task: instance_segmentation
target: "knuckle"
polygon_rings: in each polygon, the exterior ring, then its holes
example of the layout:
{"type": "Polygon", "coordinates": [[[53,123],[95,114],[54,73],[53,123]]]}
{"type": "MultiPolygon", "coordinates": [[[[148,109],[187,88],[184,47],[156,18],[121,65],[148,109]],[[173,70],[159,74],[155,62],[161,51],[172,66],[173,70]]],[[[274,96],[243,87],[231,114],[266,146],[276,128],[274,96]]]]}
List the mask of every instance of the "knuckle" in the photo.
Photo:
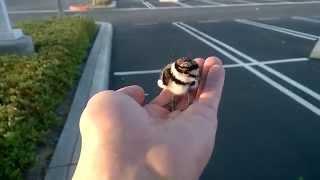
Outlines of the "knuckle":
{"type": "Polygon", "coordinates": [[[216,64],[222,65],[223,63],[221,59],[215,56],[213,57],[216,62],[216,64]]]}
{"type": "Polygon", "coordinates": [[[105,128],[110,129],[109,127],[115,126],[116,121],[113,121],[110,117],[116,115],[116,111],[121,103],[118,97],[119,95],[113,91],[103,91],[94,95],[89,101],[86,107],[82,113],[79,124],[80,130],[84,130],[93,129],[98,130],[107,129],[105,128]]]}
{"type": "Polygon", "coordinates": [[[143,91],[143,88],[137,85],[133,85],[130,87],[133,87],[139,90],[139,91],[143,91]]]}
{"type": "Polygon", "coordinates": [[[97,93],[90,98],[88,102],[88,104],[90,104],[94,103],[99,102],[106,99],[106,98],[110,98],[109,97],[114,95],[116,93],[112,90],[105,90],[107,91],[102,91],[97,93]]]}

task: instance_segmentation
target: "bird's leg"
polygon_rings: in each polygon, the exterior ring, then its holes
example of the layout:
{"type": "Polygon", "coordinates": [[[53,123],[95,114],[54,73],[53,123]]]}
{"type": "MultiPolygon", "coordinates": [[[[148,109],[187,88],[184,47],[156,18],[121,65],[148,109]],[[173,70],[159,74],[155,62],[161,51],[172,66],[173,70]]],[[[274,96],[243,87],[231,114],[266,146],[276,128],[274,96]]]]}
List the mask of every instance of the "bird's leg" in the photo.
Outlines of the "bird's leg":
{"type": "Polygon", "coordinates": [[[187,108],[190,104],[190,95],[191,94],[187,93],[187,108]]]}
{"type": "Polygon", "coordinates": [[[172,112],[176,110],[176,99],[175,95],[172,95],[172,99],[171,104],[172,102],[171,107],[171,112],[172,112]]]}
{"type": "MultiPolygon", "coordinates": [[[[178,104],[177,100],[177,97],[174,95],[172,95],[171,106],[171,112],[175,111],[177,107],[177,102],[178,104]]],[[[185,106],[186,108],[190,105],[191,101],[190,95],[191,94],[187,93],[183,95],[185,99],[186,98],[187,98],[186,102],[186,106],[185,106]]],[[[183,107],[182,107],[183,109],[185,108],[183,107]]]]}

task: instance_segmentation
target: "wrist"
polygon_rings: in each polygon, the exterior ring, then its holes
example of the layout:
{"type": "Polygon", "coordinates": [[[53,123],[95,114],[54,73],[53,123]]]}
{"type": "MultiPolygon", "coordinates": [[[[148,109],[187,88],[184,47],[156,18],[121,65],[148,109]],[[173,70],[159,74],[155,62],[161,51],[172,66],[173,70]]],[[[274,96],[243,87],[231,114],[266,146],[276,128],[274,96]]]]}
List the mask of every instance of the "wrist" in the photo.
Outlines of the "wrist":
{"type": "Polygon", "coordinates": [[[142,163],[137,165],[129,165],[129,162],[118,162],[115,160],[109,160],[111,159],[101,157],[96,154],[90,155],[86,155],[82,152],[73,177],[73,180],[85,180],[89,179],[102,180],[158,180],[171,179],[169,178],[165,178],[160,176],[150,168],[146,165],[142,163]]]}

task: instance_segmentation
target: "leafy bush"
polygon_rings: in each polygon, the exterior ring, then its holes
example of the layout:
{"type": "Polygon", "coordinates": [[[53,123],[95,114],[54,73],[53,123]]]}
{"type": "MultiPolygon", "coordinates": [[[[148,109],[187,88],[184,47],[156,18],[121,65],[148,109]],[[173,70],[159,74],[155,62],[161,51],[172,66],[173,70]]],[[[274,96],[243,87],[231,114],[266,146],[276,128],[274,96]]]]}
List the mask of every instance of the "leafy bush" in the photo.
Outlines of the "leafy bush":
{"type": "Polygon", "coordinates": [[[96,27],[93,21],[80,17],[67,17],[62,19],[54,19],[38,22],[23,22],[17,25],[24,30],[24,32],[32,37],[35,44],[36,53],[31,56],[26,57],[12,55],[0,56],[0,179],[22,179],[24,170],[31,167],[35,160],[36,154],[35,150],[37,146],[44,138],[49,130],[62,122],[56,112],[57,108],[73,85],[79,74],[80,65],[85,57],[90,44],[94,37],[96,31],[96,27]]]}

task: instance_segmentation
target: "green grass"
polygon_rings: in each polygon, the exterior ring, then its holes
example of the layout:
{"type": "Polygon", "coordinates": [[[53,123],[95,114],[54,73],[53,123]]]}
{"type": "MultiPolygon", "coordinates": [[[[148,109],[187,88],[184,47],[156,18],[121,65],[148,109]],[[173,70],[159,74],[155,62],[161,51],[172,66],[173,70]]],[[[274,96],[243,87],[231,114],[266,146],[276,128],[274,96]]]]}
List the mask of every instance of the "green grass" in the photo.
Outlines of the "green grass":
{"type": "Polygon", "coordinates": [[[24,22],[17,24],[18,27],[23,29],[24,32],[32,37],[35,44],[36,53],[31,56],[24,57],[12,55],[0,56],[0,179],[23,179],[23,173],[35,163],[36,151],[37,146],[46,141],[46,136],[51,129],[62,123],[63,120],[57,115],[56,110],[75,83],[80,74],[80,65],[86,56],[88,50],[96,32],[97,28],[93,21],[79,17],[68,17],[61,19],[54,19],[37,22],[24,22]]]}

